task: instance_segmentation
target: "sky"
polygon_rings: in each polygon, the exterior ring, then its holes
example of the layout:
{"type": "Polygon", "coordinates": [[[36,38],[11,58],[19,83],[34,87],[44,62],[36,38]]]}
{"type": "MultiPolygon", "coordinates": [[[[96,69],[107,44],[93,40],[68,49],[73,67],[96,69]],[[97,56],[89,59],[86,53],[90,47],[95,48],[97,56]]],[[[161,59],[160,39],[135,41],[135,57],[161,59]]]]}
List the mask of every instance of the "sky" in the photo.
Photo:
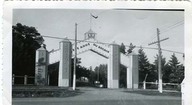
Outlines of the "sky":
{"type": "MultiPolygon", "coordinates": [[[[124,43],[126,46],[133,42],[133,45],[147,47],[157,48],[156,44],[149,46],[147,45],[152,42],[157,41],[157,27],[160,31],[160,39],[169,38],[168,40],[161,42],[161,48],[165,49],[184,53],[184,11],[164,11],[130,10],[123,10],[107,9],[103,10],[97,9],[98,10],[80,9],[15,9],[13,12],[13,25],[20,23],[24,25],[31,26],[35,27],[41,35],[59,37],[65,38],[66,37],[70,39],[74,39],[75,33],[75,23],[79,24],[78,25],[78,31],[77,33],[79,41],[84,39],[84,33],[88,31],[91,25],[93,31],[97,33],[97,40],[101,42],[110,43],[114,42],[118,44],[124,43]],[[90,24],[90,14],[92,14],[99,17],[96,19],[92,18],[92,24],[90,24]]],[[[91,66],[94,67],[100,64],[107,64],[107,59],[104,58],[92,52],[87,52],[82,54],[78,55],[82,61],[81,65],[87,67],[87,68],[91,66]]],[[[57,39],[52,39],[44,37],[46,46],[48,51],[59,48],[59,41],[62,41],[57,39]]],[[[150,62],[152,63],[154,62],[154,58],[158,52],[157,50],[148,49],[144,49],[145,52],[150,62]]],[[[162,54],[166,59],[168,61],[173,53],[164,51],[163,50],[162,54]]],[[[175,53],[176,57],[178,58],[181,63],[183,63],[183,55],[175,53]]],[[[139,53],[137,48],[133,50],[135,53],[139,53]]]]}

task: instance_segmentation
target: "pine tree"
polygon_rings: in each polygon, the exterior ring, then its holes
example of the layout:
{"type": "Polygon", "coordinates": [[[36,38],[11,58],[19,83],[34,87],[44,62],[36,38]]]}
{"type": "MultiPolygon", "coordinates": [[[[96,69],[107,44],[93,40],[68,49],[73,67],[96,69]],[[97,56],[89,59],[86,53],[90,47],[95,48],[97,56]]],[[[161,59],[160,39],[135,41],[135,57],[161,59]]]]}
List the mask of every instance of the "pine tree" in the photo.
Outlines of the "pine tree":
{"type": "Polygon", "coordinates": [[[183,68],[181,64],[180,66],[180,63],[174,53],[171,57],[171,60],[169,60],[169,63],[168,63],[170,67],[171,72],[169,78],[170,78],[170,82],[173,83],[181,83],[183,78],[184,78],[184,66],[183,68]]]}
{"type": "Polygon", "coordinates": [[[181,64],[180,63],[179,68],[178,75],[179,73],[178,78],[178,82],[179,84],[182,83],[182,82],[184,78],[184,66],[185,65],[181,64]]]}
{"type": "MultiPolygon", "coordinates": [[[[163,82],[168,82],[169,80],[170,70],[169,65],[166,64],[166,58],[162,56],[161,58],[162,58],[161,62],[162,72],[162,76],[163,82]]],[[[156,71],[158,72],[158,60],[159,56],[157,55],[156,55],[154,63],[156,71]]]]}
{"type": "Polygon", "coordinates": [[[103,83],[104,87],[107,87],[107,64],[100,64],[100,65],[95,67],[94,72],[95,70],[96,80],[97,81],[99,81],[102,85],[103,83]]]}
{"type": "Polygon", "coordinates": [[[126,53],[125,49],[126,51],[125,45],[122,43],[121,42],[120,51],[121,53],[125,54],[126,53]]]}
{"type": "Polygon", "coordinates": [[[138,53],[139,59],[139,81],[142,82],[143,82],[144,79],[147,73],[148,74],[150,71],[150,64],[146,55],[142,48],[141,47],[138,51],[139,55],[138,53]]]}
{"type": "Polygon", "coordinates": [[[166,64],[165,64],[162,70],[162,75],[163,73],[162,78],[164,83],[170,83],[170,80],[171,68],[168,63],[166,64]]]}
{"type": "Polygon", "coordinates": [[[133,52],[133,49],[137,46],[135,46],[131,43],[130,42],[129,49],[127,50],[127,54],[129,54],[133,52]]]}
{"type": "Polygon", "coordinates": [[[146,81],[151,82],[155,82],[158,78],[158,74],[156,68],[155,70],[155,65],[153,64],[149,64],[149,68],[148,75],[146,81]]]}

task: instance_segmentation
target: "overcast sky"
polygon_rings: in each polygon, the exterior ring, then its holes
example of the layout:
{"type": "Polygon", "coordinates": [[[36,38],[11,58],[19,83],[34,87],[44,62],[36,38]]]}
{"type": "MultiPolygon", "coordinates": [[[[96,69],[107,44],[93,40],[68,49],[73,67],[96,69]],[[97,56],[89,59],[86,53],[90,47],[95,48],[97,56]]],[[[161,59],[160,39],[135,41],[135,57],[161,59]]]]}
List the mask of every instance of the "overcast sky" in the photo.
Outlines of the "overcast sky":
{"type": "MultiPolygon", "coordinates": [[[[162,49],[172,50],[173,51],[184,52],[184,11],[152,11],[130,10],[111,10],[113,9],[105,10],[86,10],[74,9],[72,10],[64,9],[17,9],[13,11],[13,26],[17,23],[21,23],[24,25],[36,27],[40,34],[42,35],[60,37],[67,37],[73,39],[74,37],[75,23],[79,24],[78,25],[78,39],[84,39],[84,33],[90,29],[90,13],[99,17],[96,19],[92,19],[92,27],[93,31],[97,33],[97,39],[101,42],[111,43],[114,41],[118,44],[124,43],[126,46],[133,42],[133,45],[147,47],[157,47],[157,45],[148,46],[148,44],[157,40],[157,28],[161,29],[160,30],[160,37],[161,39],[169,37],[169,39],[161,43],[162,49]]],[[[92,52],[87,52],[77,56],[82,58],[82,66],[88,67],[93,66],[93,69],[97,65],[107,63],[106,59],[92,52]]],[[[47,47],[48,52],[52,49],[58,49],[60,40],[45,38],[44,37],[47,47]]],[[[151,63],[154,62],[154,57],[158,52],[155,50],[144,49],[151,63]]],[[[163,51],[163,55],[168,61],[173,53],[163,51]]],[[[180,62],[183,63],[183,58],[181,54],[176,54],[180,62]]],[[[139,49],[135,49],[134,52],[137,53],[139,49]]]]}

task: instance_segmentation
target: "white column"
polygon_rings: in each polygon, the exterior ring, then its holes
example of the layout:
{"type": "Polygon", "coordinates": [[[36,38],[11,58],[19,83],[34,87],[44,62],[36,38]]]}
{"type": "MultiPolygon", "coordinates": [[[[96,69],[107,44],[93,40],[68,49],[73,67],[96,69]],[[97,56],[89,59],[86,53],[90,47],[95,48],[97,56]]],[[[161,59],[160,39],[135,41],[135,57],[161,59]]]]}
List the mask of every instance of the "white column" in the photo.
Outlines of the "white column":
{"type": "Polygon", "coordinates": [[[109,61],[108,66],[108,88],[119,88],[119,77],[120,61],[120,56],[119,45],[115,44],[111,44],[110,47],[109,61]]]}
{"type": "Polygon", "coordinates": [[[132,62],[133,76],[133,87],[134,89],[138,89],[139,81],[139,77],[138,64],[138,55],[134,54],[132,56],[132,62]]]}
{"type": "Polygon", "coordinates": [[[137,89],[139,84],[139,79],[138,64],[138,55],[134,54],[130,54],[129,57],[129,67],[127,69],[127,88],[137,89]]]}
{"type": "Polygon", "coordinates": [[[133,88],[132,83],[133,85],[132,74],[132,69],[131,64],[127,69],[127,88],[133,89],[131,88],[133,88]]]}
{"type": "Polygon", "coordinates": [[[107,87],[110,88],[111,88],[111,79],[112,75],[111,68],[111,56],[109,55],[108,63],[107,67],[108,65],[107,70],[107,87]]]}
{"type": "Polygon", "coordinates": [[[47,52],[45,48],[44,49],[43,44],[38,50],[37,48],[36,55],[36,61],[35,76],[35,84],[38,85],[47,85],[47,77],[48,67],[47,52]]]}
{"type": "Polygon", "coordinates": [[[71,46],[71,42],[68,40],[64,40],[60,42],[60,53],[61,51],[60,56],[59,71],[58,82],[58,86],[61,87],[67,87],[71,86],[71,54],[72,56],[71,52],[72,54],[71,46]]]}

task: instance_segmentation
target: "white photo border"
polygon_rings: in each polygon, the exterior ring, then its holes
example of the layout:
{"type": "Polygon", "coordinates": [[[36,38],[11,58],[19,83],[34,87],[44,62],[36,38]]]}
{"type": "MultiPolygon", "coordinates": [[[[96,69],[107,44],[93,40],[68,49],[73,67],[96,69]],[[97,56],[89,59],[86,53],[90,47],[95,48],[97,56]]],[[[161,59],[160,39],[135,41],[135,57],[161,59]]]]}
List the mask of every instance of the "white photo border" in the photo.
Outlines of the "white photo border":
{"type": "Polygon", "coordinates": [[[2,76],[3,74],[3,94],[2,98],[3,102],[3,105],[11,105],[12,103],[12,71],[12,19],[13,9],[118,9],[170,9],[184,9],[184,34],[185,56],[185,77],[184,88],[185,86],[184,93],[185,95],[182,96],[185,101],[185,105],[192,105],[192,99],[191,101],[192,94],[192,90],[191,92],[192,86],[192,61],[191,63],[192,57],[192,28],[191,30],[192,24],[192,9],[191,2],[187,1],[111,1],[113,2],[107,1],[5,1],[3,7],[3,71],[2,76]]]}

